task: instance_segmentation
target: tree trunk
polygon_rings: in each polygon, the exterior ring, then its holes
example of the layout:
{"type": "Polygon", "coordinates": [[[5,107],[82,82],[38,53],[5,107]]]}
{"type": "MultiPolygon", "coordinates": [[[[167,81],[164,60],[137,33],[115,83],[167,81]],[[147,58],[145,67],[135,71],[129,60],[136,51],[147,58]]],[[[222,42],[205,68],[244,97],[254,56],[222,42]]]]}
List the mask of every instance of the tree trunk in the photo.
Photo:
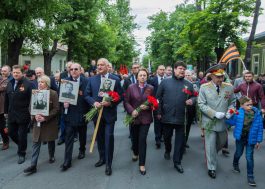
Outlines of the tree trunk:
{"type": "Polygon", "coordinates": [[[201,5],[201,1],[200,0],[196,0],[196,7],[197,11],[201,11],[202,9],[201,5]]]}
{"type": "Polygon", "coordinates": [[[250,70],[251,64],[251,57],[252,43],[254,40],[254,38],[255,34],[258,21],[260,7],[261,5],[261,0],[256,0],[255,10],[254,15],[252,26],[251,32],[249,38],[247,42],[247,47],[246,49],[244,63],[245,61],[246,68],[250,70]]]}
{"type": "Polygon", "coordinates": [[[11,40],[10,38],[8,41],[8,55],[7,66],[8,64],[11,68],[13,65],[17,65],[19,62],[19,57],[20,51],[22,47],[24,39],[24,37],[19,37],[11,40]]]}
{"type": "Polygon", "coordinates": [[[72,39],[71,33],[69,33],[68,38],[68,45],[67,43],[68,47],[67,61],[72,61],[74,56],[74,52],[73,49],[74,51],[74,46],[75,40],[72,39]]]}
{"type": "Polygon", "coordinates": [[[220,47],[215,47],[215,51],[217,58],[217,62],[215,63],[218,63],[222,56],[224,52],[224,48],[220,47]]]}
{"type": "Polygon", "coordinates": [[[58,40],[54,40],[52,49],[51,50],[45,49],[43,49],[44,63],[44,73],[49,76],[51,75],[51,63],[52,59],[55,54],[57,50],[57,48],[58,40]]]}

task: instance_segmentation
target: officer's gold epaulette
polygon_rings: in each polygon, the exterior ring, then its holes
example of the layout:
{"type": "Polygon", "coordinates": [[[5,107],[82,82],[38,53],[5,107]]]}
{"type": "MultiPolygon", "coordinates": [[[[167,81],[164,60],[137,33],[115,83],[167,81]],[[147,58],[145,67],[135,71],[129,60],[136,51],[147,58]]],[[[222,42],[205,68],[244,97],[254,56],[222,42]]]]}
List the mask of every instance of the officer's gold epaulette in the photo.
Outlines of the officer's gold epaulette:
{"type": "Polygon", "coordinates": [[[209,82],[202,84],[201,87],[210,85],[211,83],[212,82],[209,82]]]}
{"type": "Polygon", "coordinates": [[[227,86],[234,86],[230,83],[226,82],[222,82],[222,85],[227,86]]]}

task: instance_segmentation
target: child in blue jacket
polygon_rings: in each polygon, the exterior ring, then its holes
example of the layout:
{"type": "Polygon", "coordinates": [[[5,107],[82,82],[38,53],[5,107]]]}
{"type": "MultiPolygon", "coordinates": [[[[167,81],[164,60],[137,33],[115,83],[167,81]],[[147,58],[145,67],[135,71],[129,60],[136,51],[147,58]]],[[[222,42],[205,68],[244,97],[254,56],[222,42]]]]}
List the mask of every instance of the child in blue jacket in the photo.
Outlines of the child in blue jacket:
{"type": "Polygon", "coordinates": [[[240,173],[239,164],[239,160],[242,155],[245,147],[246,149],[247,170],[248,184],[251,186],[256,186],[253,170],[254,168],[254,163],[253,156],[255,146],[258,150],[260,147],[260,143],[263,139],[263,125],[261,113],[257,108],[253,106],[251,99],[245,96],[243,96],[239,99],[240,105],[238,112],[233,110],[229,110],[226,115],[227,120],[226,123],[232,126],[235,126],[234,131],[234,137],[236,140],[236,151],[234,155],[233,164],[234,172],[240,173]]]}

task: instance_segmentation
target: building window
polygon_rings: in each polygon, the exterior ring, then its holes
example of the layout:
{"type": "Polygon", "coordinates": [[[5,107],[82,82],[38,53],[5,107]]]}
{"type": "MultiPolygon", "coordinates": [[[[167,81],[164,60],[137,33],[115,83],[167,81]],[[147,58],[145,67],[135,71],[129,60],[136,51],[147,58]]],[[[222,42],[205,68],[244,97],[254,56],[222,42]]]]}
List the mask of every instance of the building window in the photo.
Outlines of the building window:
{"type": "Polygon", "coordinates": [[[259,54],[254,54],[253,57],[253,71],[256,76],[258,74],[259,66],[259,54]]]}
{"type": "Polygon", "coordinates": [[[24,64],[27,65],[31,64],[31,61],[30,60],[26,60],[25,59],[24,64]]]}

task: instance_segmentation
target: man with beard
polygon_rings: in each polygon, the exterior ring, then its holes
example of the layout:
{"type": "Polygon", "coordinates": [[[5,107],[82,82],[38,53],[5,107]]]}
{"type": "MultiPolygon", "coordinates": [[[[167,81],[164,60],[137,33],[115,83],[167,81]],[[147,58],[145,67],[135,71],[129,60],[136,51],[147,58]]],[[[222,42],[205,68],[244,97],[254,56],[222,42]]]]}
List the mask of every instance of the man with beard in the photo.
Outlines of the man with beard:
{"type": "Polygon", "coordinates": [[[241,95],[249,97],[252,100],[253,106],[257,107],[259,110],[259,102],[261,105],[261,110],[264,115],[265,111],[265,98],[263,89],[261,85],[255,81],[254,80],[254,73],[252,72],[248,72],[244,74],[244,78],[245,82],[241,84],[237,87],[234,90],[235,93],[241,92],[241,95]]]}

